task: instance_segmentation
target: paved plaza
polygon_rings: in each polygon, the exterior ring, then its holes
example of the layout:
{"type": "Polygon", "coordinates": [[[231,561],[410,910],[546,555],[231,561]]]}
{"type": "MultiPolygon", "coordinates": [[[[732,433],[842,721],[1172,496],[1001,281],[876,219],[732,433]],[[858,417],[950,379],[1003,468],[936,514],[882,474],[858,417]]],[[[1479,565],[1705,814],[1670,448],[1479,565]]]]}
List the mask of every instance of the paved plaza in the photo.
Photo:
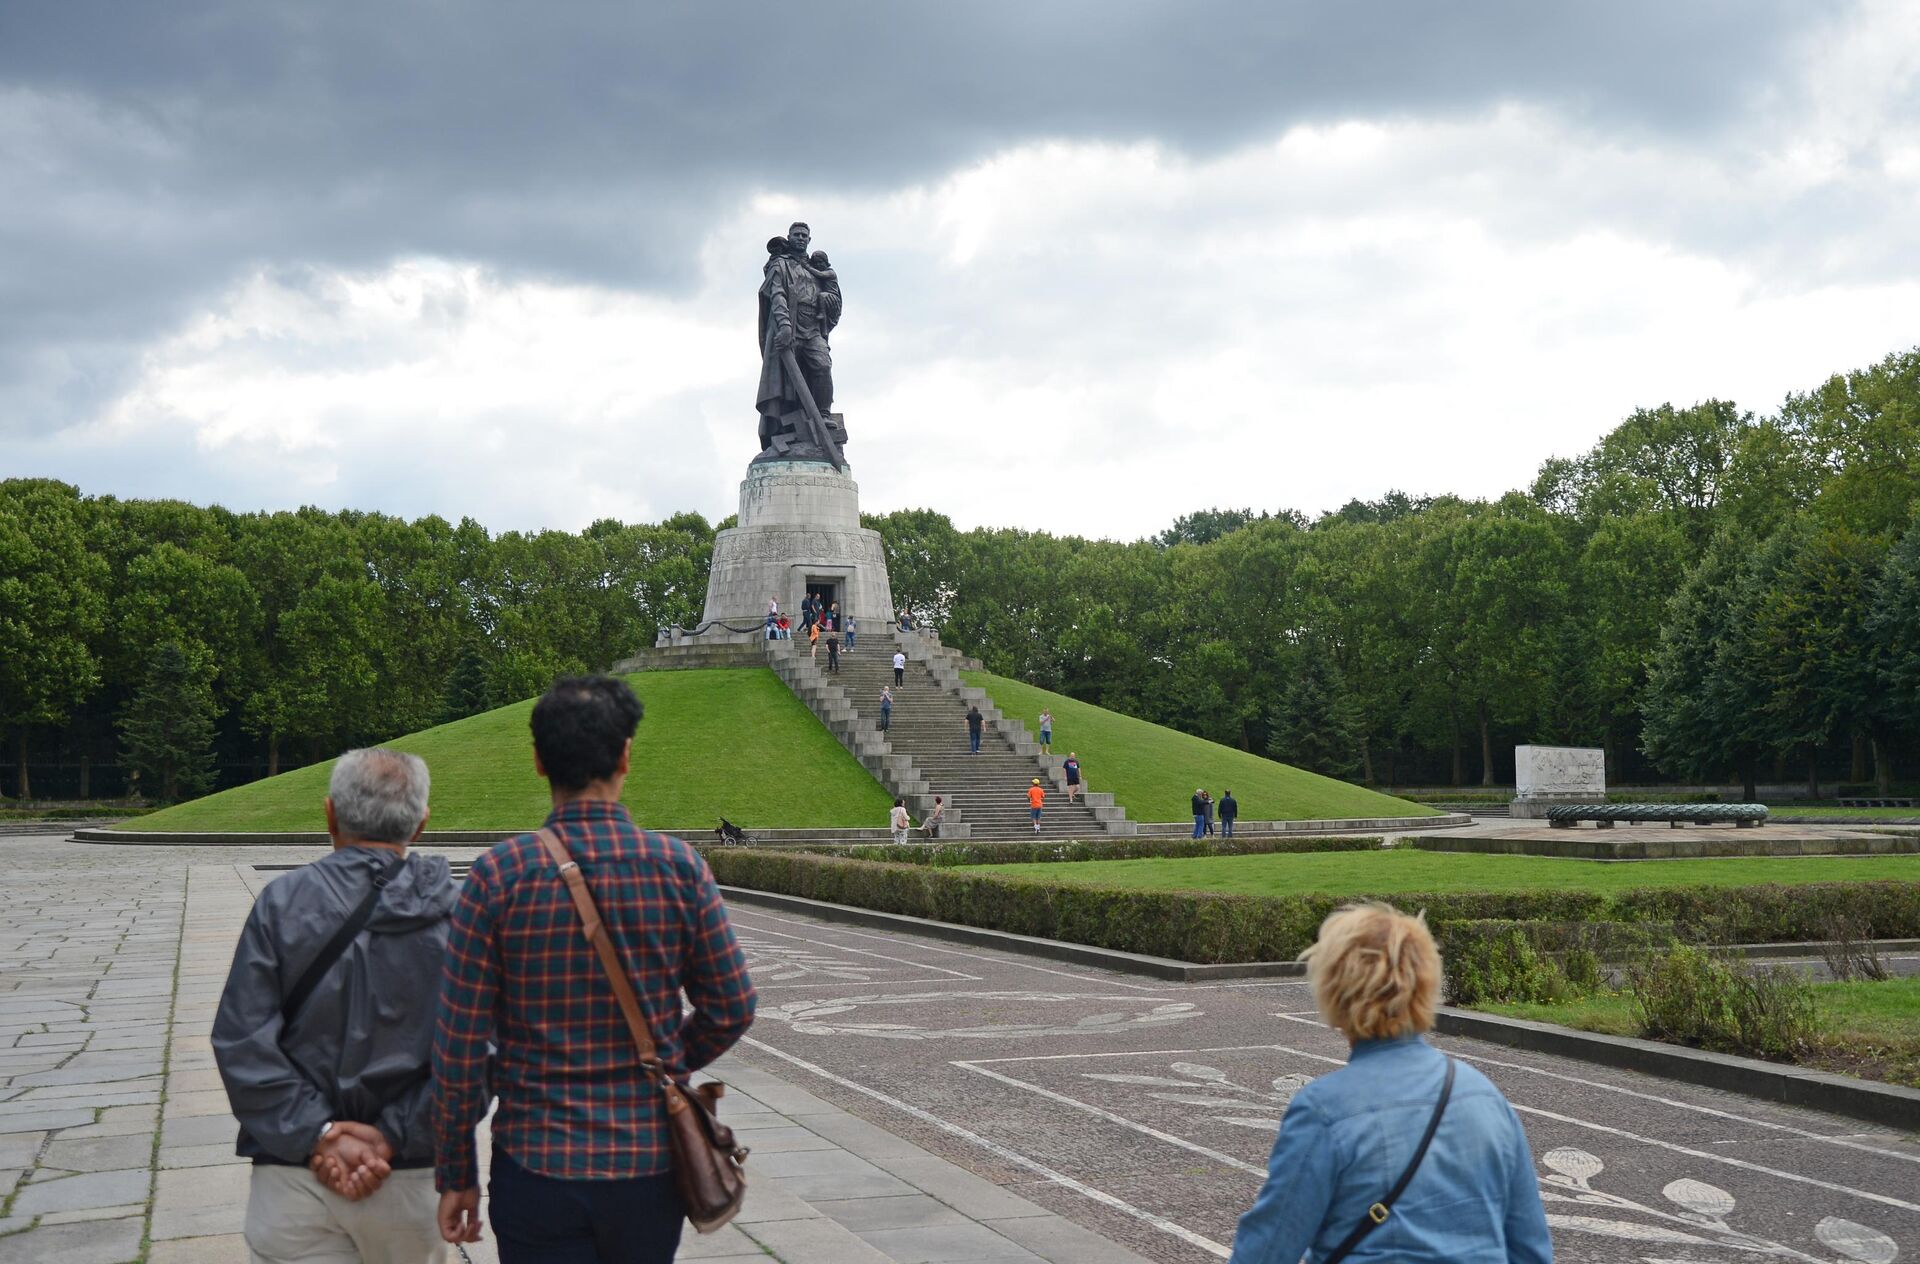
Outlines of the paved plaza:
{"type": "MultiPolygon", "coordinates": [[[[754,1032],[717,1072],[733,1086],[725,1114],[753,1148],[754,1189],[741,1221],[709,1239],[689,1238],[680,1258],[856,1264],[1025,1261],[1192,1264],[1221,1258],[1262,1176],[1275,1125],[1293,1090],[1343,1061],[1344,1043],[1317,1023],[1304,984],[1282,980],[1180,985],[738,906],[734,916],[763,998],[754,1032]]],[[[232,1156],[233,1128],[206,1038],[235,935],[270,866],[312,859],[313,850],[95,847],[22,836],[0,844],[0,1264],[222,1263],[246,1258],[240,1231],[248,1168],[232,1156]]],[[[1743,1260],[1894,1261],[1920,1251],[1920,1141],[1851,1121],[1635,1074],[1455,1039],[1439,1043],[1489,1074],[1520,1110],[1531,1137],[1560,1260],[1706,1264],[1743,1260]]]]}

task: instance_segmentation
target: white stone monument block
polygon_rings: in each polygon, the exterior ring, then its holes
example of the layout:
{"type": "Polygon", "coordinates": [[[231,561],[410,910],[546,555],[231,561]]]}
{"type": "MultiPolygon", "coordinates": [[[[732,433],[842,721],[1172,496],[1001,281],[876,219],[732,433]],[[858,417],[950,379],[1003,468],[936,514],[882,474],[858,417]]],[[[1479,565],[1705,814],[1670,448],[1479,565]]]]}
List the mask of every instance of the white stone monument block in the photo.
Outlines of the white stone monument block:
{"type": "Polygon", "coordinates": [[[1520,745],[1515,748],[1517,796],[1510,810],[1513,816],[1527,818],[1544,816],[1544,808],[1559,804],[1604,803],[1606,794],[1605,757],[1602,749],[1530,745],[1520,745]]]}

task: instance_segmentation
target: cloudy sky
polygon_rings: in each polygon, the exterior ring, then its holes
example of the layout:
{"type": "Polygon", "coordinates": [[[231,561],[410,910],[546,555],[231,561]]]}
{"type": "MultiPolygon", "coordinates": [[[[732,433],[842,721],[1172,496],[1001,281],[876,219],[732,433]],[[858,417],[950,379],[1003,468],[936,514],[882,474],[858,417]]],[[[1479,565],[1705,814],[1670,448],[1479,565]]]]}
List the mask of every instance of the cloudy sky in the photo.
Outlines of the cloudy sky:
{"type": "Polygon", "coordinates": [[[754,442],[754,294],[766,238],[803,216],[840,270],[847,308],[834,347],[851,460],[869,511],[930,505],[960,522],[1134,537],[1205,505],[1322,509],[1391,489],[1493,495],[1528,482],[1543,457],[1580,451],[1635,406],[1720,396],[1765,413],[1788,392],[1920,341],[1920,6],[1905,0],[1618,0],[1605,4],[970,0],[969,4],[233,3],[0,3],[0,476],[55,475],[95,492],[272,508],[311,504],[474,517],[496,529],[729,511],[754,442]]]}

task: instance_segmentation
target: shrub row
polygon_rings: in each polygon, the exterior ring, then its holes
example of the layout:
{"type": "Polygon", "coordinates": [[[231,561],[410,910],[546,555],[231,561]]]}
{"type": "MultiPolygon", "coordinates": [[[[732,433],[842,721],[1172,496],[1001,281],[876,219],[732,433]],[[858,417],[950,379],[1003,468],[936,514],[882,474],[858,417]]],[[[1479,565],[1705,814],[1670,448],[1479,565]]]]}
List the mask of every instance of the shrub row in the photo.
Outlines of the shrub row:
{"type": "MultiPolygon", "coordinates": [[[[1348,898],[1323,895],[1254,896],[1109,888],[971,871],[963,867],[881,862],[784,850],[716,848],[706,852],[718,880],[727,885],[1193,962],[1212,963],[1291,959],[1312,942],[1320,921],[1348,898]]],[[[1876,937],[1920,937],[1920,883],[1887,881],[1728,888],[1697,887],[1631,890],[1611,894],[1550,889],[1517,892],[1403,893],[1385,897],[1401,908],[1426,911],[1432,923],[1484,921],[1571,923],[1619,922],[1675,928],[1681,935],[1735,942],[1776,942],[1818,939],[1834,915],[1852,915],[1876,937]]]]}
{"type": "Polygon", "coordinates": [[[943,867],[1002,864],[1252,855],[1260,854],[1362,851],[1378,849],[1383,840],[1378,837],[1309,837],[1301,838],[1233,839],[1147,838],[1086,842],[983,843],[957,842],[927,844],[811,845],[792,850],[851,859],[943,867]]]}

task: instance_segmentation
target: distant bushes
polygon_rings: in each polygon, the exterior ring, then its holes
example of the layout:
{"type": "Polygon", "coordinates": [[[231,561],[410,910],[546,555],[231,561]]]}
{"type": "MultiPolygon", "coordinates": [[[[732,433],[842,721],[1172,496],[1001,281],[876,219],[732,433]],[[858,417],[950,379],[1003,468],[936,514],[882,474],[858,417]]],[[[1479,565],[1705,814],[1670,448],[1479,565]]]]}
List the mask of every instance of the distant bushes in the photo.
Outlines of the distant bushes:
{"type": "Polygon", "coordinates": [[[1779,1060],[1793,1060],[1810,1045],[1816,1026],[1811,983],[1797,972],[1783,967],[1756,969],[1737,958],[1699,946],[1675,943],[1658,951],[1645,953],[1627,966],[1626,984],[1644,1035],[1715,1051],[1779,1060]]]}

